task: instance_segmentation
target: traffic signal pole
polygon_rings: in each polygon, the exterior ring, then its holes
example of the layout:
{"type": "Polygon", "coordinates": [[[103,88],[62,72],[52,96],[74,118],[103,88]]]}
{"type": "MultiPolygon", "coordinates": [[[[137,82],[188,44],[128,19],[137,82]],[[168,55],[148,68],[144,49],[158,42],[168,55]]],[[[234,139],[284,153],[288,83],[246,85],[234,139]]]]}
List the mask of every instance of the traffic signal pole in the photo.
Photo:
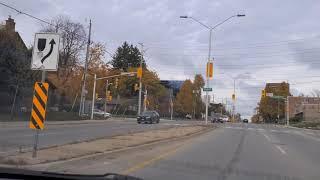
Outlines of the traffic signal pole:
{"type": "Polygon", "coordinates": [[[94,80],[93,91],[92,98],[91,113],[91,118],[89,119],[93,120],[93,116],[95,101],[95,96],[96,88],[96,84],[97,78],[95,73],[94,76],[94,80]]]}
{"type": "MultiPolygon", "coordinates": [[[[211,49],[212,33],[212,28],[210,28],[209,31],[209,41],[208,56],[208,63],[206,67],[207,67],[206,79],[207,83],[205,84],[207,84],[207,88],[211,87],[209,85],[209,78],[210,80],[209,73],[209,68],[208,70],[209,66],[208,68],[209,65],[208,65],[211,61],[211,49]]],[[[205,106],[206,104],[205,117],[205,123],[208,124],[208,114],[209,98],[209,91],[206,91],[206,102],[205,106]]]]}
{"type": "MultiPolygon", "coordinates": [[[[142,94],[142,76],[140,76],[139,79],[139,90],[138,105],[138,115],[142,114],[141,113],[141,100],[142,96],[141,98],[142,94]]],[[[143,56],[143,43],[139,43],[141,47],[141,51],[140,66],[140,67],[142,71],[143,56]]]]}
{"type": "Polygon", "coordinates": [[[105,96],[106,94],[104,105],[104,115],[106,115],[106,111],[107,97],[108,99],[107,94],[109,84],[109,80],[107,80],[106,87],[105,96]]]}

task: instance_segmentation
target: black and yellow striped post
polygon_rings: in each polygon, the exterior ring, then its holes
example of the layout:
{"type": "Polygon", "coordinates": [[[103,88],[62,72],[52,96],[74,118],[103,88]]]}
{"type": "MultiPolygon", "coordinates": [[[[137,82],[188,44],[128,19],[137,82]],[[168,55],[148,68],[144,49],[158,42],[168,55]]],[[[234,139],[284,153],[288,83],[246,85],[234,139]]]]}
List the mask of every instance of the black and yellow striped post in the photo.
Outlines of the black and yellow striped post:
{"type": "Polygon", "coordinates": [[[31,114],[29,127],[32,129],[44,129],[44,124],[46,113],[46,106],[48,98],[48,87],[49,87],[48,83],[38,82],[36,82],[34,88],[34,92],[32,109],[31,114]]]}
{"type": "Polygon", "coordinates": [[[34,145],[33,155],[31,155],[35,158],[37,154],[38,138],[39,134],[39,130],[40,130],[44,129],[44,125],[46,114],[46,108],[48,97],[48,92],[49,84],[44,82],[36,82],[34,88],[33,104],[32,107],[30,120],[29,125],[30,128],[36,130],[34,145]]]}

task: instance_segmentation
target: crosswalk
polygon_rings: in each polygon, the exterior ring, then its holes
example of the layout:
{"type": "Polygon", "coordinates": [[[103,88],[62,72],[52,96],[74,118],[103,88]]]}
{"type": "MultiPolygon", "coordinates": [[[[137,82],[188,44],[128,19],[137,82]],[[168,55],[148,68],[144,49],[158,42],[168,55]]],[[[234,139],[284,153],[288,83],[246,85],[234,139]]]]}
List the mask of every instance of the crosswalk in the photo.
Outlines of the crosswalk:
{"type": "Polygon", "coordinates": [[[272,129],[266,129],[260,128],[244,127],[238,127],[230,126],[226,126],[223,128],[230,129],[246,130],[252,131],[263,132],[265,132],[266,131],[278,133],[290,133],[293,131],[291,130],[286,130],[280,129],[282,130],[278,129],[280,130],[272,129]]]}
{"type": "Polygon", "coordinates": [[[289,134],[293,134],[300,135],[307,138],[311,138],[319,142],[320,142],[320,133],[318,134],[313,133],[311,132],[307,132],[302,130],[288,129],[281,128],[277,129],[272,129],[264,128],[266,129],[260,128],[256,128],[245,126],[225,126],[222,128],[230,129],[243,130],[259,132],[265,132],[276,133],[289,134]]]}

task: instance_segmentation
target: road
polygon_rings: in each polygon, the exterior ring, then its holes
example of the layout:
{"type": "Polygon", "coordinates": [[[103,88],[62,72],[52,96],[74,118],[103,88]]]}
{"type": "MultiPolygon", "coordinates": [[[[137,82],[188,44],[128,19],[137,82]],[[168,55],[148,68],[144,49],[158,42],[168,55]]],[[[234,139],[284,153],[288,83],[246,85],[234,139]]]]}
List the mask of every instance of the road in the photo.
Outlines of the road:
{"type": "Polygon", "coordinates": [[[157,180],[166,179],[185,180],[204,179],[233,180],[243,180],[270,179],[274,180],[291,179],[312,179],[316,180],[320,179],[320,158],[319,154],[320,146],[320,136],[311,132],[297,129],[278,127],[267,125],[245,124],[223,124],[218,128],[199,136],[190,139],[158,145],[157,147],[150,147],[120,154],[113,154],[103,155],[92,158],[78,160],[50,166],[47,170],[51,171],[62,172],[94,174],[100,174],[109,172],[113,172],[132,175],[146,179],[157,180]]]}
{"type": "MultiPolygon", "coordinates": [[[[137,124],[135,120],[131,119],[132,120],[118,120],[96,121],[88,121],[85,123],[71,123],[65,122],[65,124],[61,123],[57,124],[52,124],[46,125],[46,129],[40,132],[39,139],[39,146],[40,148],[64,144],[74,142],[82,141],[104,137],[112,136],[122,134],[133,132],[138,132],[169,127],[187,123],[194,123],[191,121],[177,121],[163,120],[158,124],[137,124]]],[[[32,149],[33,144],[35,131],[28,128],[28,124],[24,122],[25,123],[11,123],[17,125],[12,125],[8,124],[4,125],[0,128],[0,155],[9,154],[18,152],[20,147],[21,147],[23,151],[32,149]]]]}
{"type": "Polygon", "coordinates": [[[147,179],[193,179],[216,179],[227,180],[270,179],[320,179],[320,158],[319,154],[320,146],[320,137],[316,137],[303,131],[299,130],[251,124],[238,124],[236,125],[227,125],[216,131],[211,132],[197,139],[190,145],[179,149],[174,153],[165,158],[132,173],[133,175],[147,179]]]}

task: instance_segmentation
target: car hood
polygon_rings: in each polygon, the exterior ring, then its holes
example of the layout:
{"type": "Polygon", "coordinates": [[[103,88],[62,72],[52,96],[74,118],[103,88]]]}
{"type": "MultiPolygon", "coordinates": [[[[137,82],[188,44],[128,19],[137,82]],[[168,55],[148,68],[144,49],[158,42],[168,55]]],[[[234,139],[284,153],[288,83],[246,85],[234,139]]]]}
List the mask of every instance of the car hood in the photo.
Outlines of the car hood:
{"type": "Polygon", "coordinates": [[[142,115],[137,117],[141,118],[150,118],[150,116],[144,115],[142,115]]]}

